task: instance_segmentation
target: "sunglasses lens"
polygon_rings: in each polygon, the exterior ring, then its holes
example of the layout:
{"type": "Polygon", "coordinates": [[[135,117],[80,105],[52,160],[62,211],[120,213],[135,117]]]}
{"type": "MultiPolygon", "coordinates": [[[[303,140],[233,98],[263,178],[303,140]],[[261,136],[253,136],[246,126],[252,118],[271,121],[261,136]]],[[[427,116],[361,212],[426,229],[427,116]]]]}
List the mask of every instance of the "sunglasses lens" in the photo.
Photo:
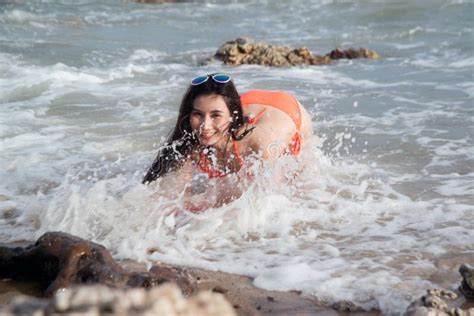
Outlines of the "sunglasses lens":
{"type": "Polygon", "coordinates": [[[224,74],[217,74],[213,76],[212,75],[213,80],[219,83],[226,83],[230,81],[231,79],[232,78],[228,75],[224,74]]]}
{"type": "Polygon", "coordinates": [[[191,85],[196,86],[194,85],[199,85],[207,81],[209,77],[207,76],[199,76],[195,78],[191,81],[191,85]]]}

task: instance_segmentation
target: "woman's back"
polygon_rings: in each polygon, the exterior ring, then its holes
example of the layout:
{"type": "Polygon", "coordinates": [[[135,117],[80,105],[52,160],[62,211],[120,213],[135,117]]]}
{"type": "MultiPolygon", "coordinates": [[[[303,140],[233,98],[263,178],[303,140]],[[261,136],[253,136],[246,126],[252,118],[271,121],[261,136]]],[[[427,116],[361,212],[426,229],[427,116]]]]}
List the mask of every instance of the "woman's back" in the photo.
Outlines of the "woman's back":
{"type": "Polygon", "coordinates": [[[241,147],[243,152],[252,151],[258,151],[262,153],[264,158],[278,156],[284,153],[288,153],[296,156],[299,152],[300,146],[308,143],[312,135],[312,128],[311,119],[308,113],[294,97],[288,94],[281,92],[261,90],[253,90],[246,93],[242,94],[241,99],[244,115],[251,118],[251,121],[255,121],[255,128],[242,143],[241,147]]]}

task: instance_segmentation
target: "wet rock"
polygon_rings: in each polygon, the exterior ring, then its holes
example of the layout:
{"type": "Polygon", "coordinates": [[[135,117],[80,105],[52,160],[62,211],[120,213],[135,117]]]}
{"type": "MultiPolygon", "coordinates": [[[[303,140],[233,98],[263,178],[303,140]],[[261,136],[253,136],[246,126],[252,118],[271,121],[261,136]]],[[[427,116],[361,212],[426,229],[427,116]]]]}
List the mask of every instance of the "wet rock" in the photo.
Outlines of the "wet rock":
{"type": "Polygon", "coordinates": [[[330,52],[330,53],[326,55],[333,60],[342,59],[353,59],[360,58],[375,59],[379,59],[380,55],[374,51],[369,50],[364,48],[361,48],[357,50],[350,48],[352,49],[342,50],[336,49],[330,52]]]}
{"type": "Polygon", "coordinates": [[[155,266],[150,272],[129,272],[123,269],[103,246],[65,233],[57,232],[49,232],[40,237],[35,244],[22,248],[0,247],[0,277],[21,281],[28,281],[39,282],[43,289],[45,296],[50,296],[59,289],[66,288],[76,284],[88,284],[99,283],[114,287],[142,287],[147,288],[167,282],[175,282],[186,294],[190,294],[194,289],[183,271],[176,269],[155,266]]]}
{"type": "Polygon", "coordinates": [[[307,65],[321,65],[330,64],[332,59],[351,58],[379,58],[380,56],[375,52],[362,48],[358,50],[351,49],[342,51],[337,49],[326,55],[314,55],[308,48],[304,47],[294,49],[286,46],[274,45],[261,42],[256,42],[249,38],[237,38],[237,39],[227,42],[220,47],[213,57],[229,65],[253,64],[279,67],[284,66],[307,65]]]}
{"type": "Polygon", "coordinates": [[[281,46],[255,42],[251,39],[247,38],[237,38],[237,39],[227,42],[218,49],[214,56],[216,58],[223,61],[226,64],[235,65],[250,64],[254,64],[279,67],[303,64],[329,64],[331,59],[320,56],[315,56],[306,48],[293,49],[286,46],[281,46]]]}
{"type": "Polygon", "coordinates": [[[442,315],[455,316],[467,316],[474,315],[474,308],[464,309],[460,308],[459,304],[456,300],[458,299],[458,294],[452,291],[441,289],[429,289],[426,294],[409,306],[405,315],[414,316],[442,315]]]}
{"type": "MultiPolygon", "coordinates": [[[[441,289],[429,289],[426,294],[409,306],[406,313],[408,315],[440,315],[463,316],[474,315],[474,309],[470,303],[466,306],[462,305],[465,300],[456,293],[452,291],[441,289]]],[[[459,271],[463,279],[459,290],[467,300],[472,300],[474,297],[473,284],[474,286],[474,268],[467,264],[462,264],[459,271]]]]}
{"type": "Polygon", "coordinates": [[[331,307],[334,309],[338,311],[345,312],[356,312],[361,310],[353,303],[353,302],[345,300],[341,301],[339,301],[334,303],[331,307]]]}
{"type": "Polygon", "coordinates": [[[471,266],[467,264],[463,264],[459,269],[460,274],[463,278],[461,286],[459,288],[460,292],[468,299],[470,300],[474,300],[474,268],[471,266]]]}
{"type": "Polygon", "coordinates": [[[176,285],[170,283],[147,290],[142,288],[116,289],[101,285],[79,286],[58,291],[54,295],[52,299],[48,300],[23,296],[18,298],[9,305],[0,309],[0,315],[69,315],[73,314],[88,315],[100,315],[104,314],[115,315],[215,315],[233,316],[236,314],[231,305],[221,294],[208,292],[201,292],[194,296],[186,299],[176,285]]]}

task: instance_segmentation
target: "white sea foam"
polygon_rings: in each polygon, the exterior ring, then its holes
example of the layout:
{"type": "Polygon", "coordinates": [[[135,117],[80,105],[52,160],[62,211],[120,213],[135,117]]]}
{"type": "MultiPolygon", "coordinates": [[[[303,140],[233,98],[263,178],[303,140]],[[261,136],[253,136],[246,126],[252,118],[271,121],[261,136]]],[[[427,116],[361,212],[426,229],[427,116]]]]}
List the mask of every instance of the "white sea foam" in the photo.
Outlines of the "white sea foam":
{"type": "Polygon", "coordinates": [[[460,83],[459,85],[464,93],[466,93],[470,99],[474,99],[474,82],[462,82],[464,83],[460,83]]]}
{"type": "Polygon", "coordinates": [[[395,49],[400,50],[411,49],[418,48],[424,46],[424,43],[420,42],[416,43],[393,43],[389,44],[389,45],[394,47],[395,49]]]}
{"type": "Polygon", "coordinates": [[[55,21],[55,16],[51,14],[43,15],[25,11],[16,9],[10,11],[6,11],[0,15],[0,21],[3,21],[5,23],[19,23],[21,24],[28,23],[32,26],[39,27],[44,27],[43,23],[48,22],[55,21]]]}
{"type": "Polygon", "coordinates": [[[450,66],[456,68],[473,67],[474,67],[474,57],[469,57],[467,58],[462,60],[456,61],[451,63],[450,66]]]}
{"type": "MultiPolygon", "coordinates": [[[[138,258],[150,262],[156,260],[221,270],[234,273],[242,273],[255,277],[256,286],[274,290],[288,290],[297,289],[331,301],[344,299],[351,300],[366,308],[385,305],[393,312],[408,302],[405,294],[418,295],[421,291],[419,274],[433,269],[423,256],[412,262],[404,262],[404,268],[397,266],[400,271],[395,273],[391,270],[380,269],[380,263],[388,260],[388,266],[399,265],[396,253],[410,249],[422,251],[427,246],[434,253],[444,252],[442,243],[438,249],[431,246],[426,237],[420,240],[416,232],[432,229],[433,222],[445,216],[440,208],[434,208],[428,203],[413,203],[380,182],[370,178],[371,173],[361,165],[341,165],[336,168],[326,159],[319,154],[317,165],[308,170],[296,183],[297,196],[271,184],[268,174],[249,187],[241,199],[227,206],[197,215],[183,213],[177,218],[171,213],[182,208],[179,191],[170,196],[156,195],[155,190],[130,183],[129,177],[118,175],[107,180],[78,183],[73,174],[60,188],[42,218],[42,231],[53,227],[99,241],[118,251],[119,256],[138,258]],[[393,288],[389,304],[384,291],[380,292],[380,288],[393,288]],[[425,221],[420,224],[419,215],[424,214],[425,221]],[[406,273],[411,269],[418,271],[412,275],[406,273]],[[126,218],[127,227],[119,224],[126,218]],[[147,255],[148,249],[154,249],[152,255],[147,255]],[[344,246],[350,240],[351,249],[344,246]],[[379,272],[368,272],[378,267],[379,272]]],[[[439,229],[431,233],[449,237],[454,230],[439,229]]],[[[456,222],[458,216],[453,212],[450,217],[456,222]]]]}

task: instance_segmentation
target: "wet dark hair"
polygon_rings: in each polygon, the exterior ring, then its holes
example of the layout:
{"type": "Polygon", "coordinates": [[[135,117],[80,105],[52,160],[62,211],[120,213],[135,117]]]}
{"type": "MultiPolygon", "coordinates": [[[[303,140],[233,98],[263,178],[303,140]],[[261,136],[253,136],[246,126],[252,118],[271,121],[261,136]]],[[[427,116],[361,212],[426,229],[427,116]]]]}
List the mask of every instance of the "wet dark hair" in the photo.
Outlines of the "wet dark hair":
{"type": "Polygon", "coordinates": [[[229,137],[238,141],[244,138],[254,128],[247,128],[247,118],[244,118],[241,104],[240,97],[232,81],[225,83],[217,83],[210,77],[214,74],[210,74],[207,81],[199,85],[190,85],[183,97],[180,107],[177,122],[171,134],[163,146],[161,146],[155,160],[143,179],[142,183],[148,183],[153,181],[167,173],[178,169],[190,155],[193,150],[199,146],[199,142],[193,132],[190,123],[190,117],[194,102],[197,97],[205,95],[218,95],[222,96],[230,112],[231,120],[229,127],[229,137]],[[240,132],[244,124],[246,127],[244,131],[240,132]]]}

